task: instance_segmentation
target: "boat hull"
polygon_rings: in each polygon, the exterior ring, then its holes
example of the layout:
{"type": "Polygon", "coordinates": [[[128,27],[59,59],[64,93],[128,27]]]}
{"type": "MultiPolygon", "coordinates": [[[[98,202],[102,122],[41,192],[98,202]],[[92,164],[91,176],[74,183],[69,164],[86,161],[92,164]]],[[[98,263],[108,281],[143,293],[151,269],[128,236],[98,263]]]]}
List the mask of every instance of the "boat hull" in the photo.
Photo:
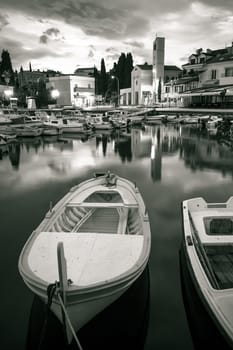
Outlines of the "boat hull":
{"type": "Polygon", "coordinates": [[[185,310],[192,339],[196,349],[213,349],[229,350],[233,348],[214,318],[212,313],[204,297],[196,280],[186,251],[184,242],[183,242],[179,251],[180,273],[181,286],[182,294],[185,310]]]}

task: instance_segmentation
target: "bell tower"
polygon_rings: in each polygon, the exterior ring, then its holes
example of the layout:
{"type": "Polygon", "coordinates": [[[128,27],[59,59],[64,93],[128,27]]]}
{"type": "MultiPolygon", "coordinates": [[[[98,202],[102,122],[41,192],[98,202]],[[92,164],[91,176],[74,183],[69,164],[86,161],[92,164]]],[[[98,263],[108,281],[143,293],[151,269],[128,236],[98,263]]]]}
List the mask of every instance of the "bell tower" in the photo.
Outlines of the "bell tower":
{"type": "Polygon", "coordinates": [[[161,100],[161,94],[163,90],[164,80],[164,66],[165,46],[165,38],[163,37],[157,37],[157,35],[153,43],[153,61],[152,76],[153,96],[153,102],[160,102],[161,100]]]}

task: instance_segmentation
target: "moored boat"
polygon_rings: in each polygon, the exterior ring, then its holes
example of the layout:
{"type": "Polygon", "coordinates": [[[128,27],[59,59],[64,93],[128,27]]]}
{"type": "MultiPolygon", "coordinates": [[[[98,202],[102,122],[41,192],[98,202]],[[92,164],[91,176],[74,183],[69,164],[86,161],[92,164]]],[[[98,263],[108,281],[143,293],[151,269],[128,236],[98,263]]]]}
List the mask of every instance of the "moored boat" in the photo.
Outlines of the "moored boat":
{"type": "Polygon", "coordinates": [[[25,125],[21,126],[18,126],[13,129],[16,133],[18,137],[36,137],[42,135],[42,128],[27,126],[29,125],[25,125]]]}
{"type": "Polygon", "coordinates": [[[75,133],[86,132],[86,131],[88,127],[86,122],[84,118],[82,117],[79,118],[77,117],[73,118],[52,118],[48,121],[44,122],[44,126],[52,128],[53,127],[59,128],[63,130],[61,131],[64,133],[75,133]]]}
{"type": "Polygon", "coordinates": [[[221,348],[233,349],[233,272],[233,196],[225,203],[208,203],[202,198],[196,198],[184,201],[182,206],[183,220],[183,242],[182,247],[190,276],[204,308],[208,314],[222,343],[221,348]]]}
{"type": "MultiPolygon", "coordinates": [[[[46,215],[44,219],[28,239],[20,255],[19,262],[19,271],[26,285],[47,304],[47,288],[59,279],[61,288],[56,289],[51,301],[51,309],[60,321],[65,325],[67,321],[61,309],[60,292],[62,292],[65,307],[73,328],[77,331],[96,315],[116,300],[135,282],[145,269],[149,257],[151,240],[149,219],[142,197],[136,185],[129,181],[108,172],[99,175],[72,188],[69,193],[58,202],[46,215]]],[[[72,338],[67,329],[67,336],[69,343],[72,338]]]]}
{"type": "Polygon", "coordinates": [[[60,127],[53,127],[47,126],[46,128],[46,125],[43,129],[43,130],[42,134],[46,136],[52,136],[61,135],[63,133],[63,129],[60,127]]]}

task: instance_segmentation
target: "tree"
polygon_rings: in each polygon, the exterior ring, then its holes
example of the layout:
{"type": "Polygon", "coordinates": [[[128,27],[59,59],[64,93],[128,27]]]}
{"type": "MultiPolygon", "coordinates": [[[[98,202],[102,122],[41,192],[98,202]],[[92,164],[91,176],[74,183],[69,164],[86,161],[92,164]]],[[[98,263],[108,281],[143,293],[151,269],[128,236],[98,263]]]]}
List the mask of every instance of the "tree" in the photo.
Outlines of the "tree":
{"type": "Polygon", "coordinates": [[[127,88],[131,87],[131,74],[133,67],[133,58],[131,53],[127,53],[126,60],[126,66],[125,73],[126,71],[125,83],[125,88],[127,88]]]}
{"type": "Polygon", "coordinates": [[[14,72],[12,66],[10,55],[8,51],[6,50],[2,50],[0,68],[0,80],[7,85],[14,85],[15,80],[14,77],[14,72]]]}
{"type": "Polygon", "coordinates": [[[44,80],[45,79],[40,78],[38,82],[38,88],[36,96],[36,104],[38,108],[45,107],[49,106],[48,105],[48,92],[46,88],[46,84],[44,80]]]}
{"type": "Polygon", "coordinates": [[[118,67],[118,75],[120,88],[124,88],[125,86],[125,82],[126,78],[125,80],[126,68],[125,70],[126,62],[126,58],[125,53],[121,53],[120,57],[119,57],[117,65],[118,67]]]}
{"type": "Polygon", "coordinates": [[[105,66],[105,62],[103,58],[101,60],[101,65],[100,78],[100,82],[99,86],[100,90],[100,95],[101,93],[103,97],[104,96],[107,90],[108,79],[105,66]]]}

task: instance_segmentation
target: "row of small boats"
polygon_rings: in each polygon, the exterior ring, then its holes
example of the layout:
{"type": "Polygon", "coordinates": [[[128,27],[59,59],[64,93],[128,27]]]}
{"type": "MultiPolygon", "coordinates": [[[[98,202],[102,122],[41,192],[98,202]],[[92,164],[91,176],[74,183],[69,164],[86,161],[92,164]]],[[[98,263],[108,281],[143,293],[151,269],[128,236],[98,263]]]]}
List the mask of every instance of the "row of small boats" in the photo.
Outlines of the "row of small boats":
{"type": "MultiPolygon", "coordinates": [[[[115,301],[137,280],[144,270],[148,262],[151,248],[151,232],[148,214],[142,197],[136,184],[110,172],[97,174],[92,178],[75,186],[53,207],[48,211],[40,224],[31,234],[21,252],[19,259],[19,271],[25,283],[31,291],[41,298],[45,304],[49,303],[53,312],[63,325],[67,338],[70,343],[75,333],[99,313],[115,301]]],[[[182,205],[183,225],[183,233],[182,248],[193,284],[203,304],[222,339],[223,343],[232,348],[233,344],[233,196],[225,203],[208,203],[202,198],[195,198],[183,201],[182,205]]]]}

